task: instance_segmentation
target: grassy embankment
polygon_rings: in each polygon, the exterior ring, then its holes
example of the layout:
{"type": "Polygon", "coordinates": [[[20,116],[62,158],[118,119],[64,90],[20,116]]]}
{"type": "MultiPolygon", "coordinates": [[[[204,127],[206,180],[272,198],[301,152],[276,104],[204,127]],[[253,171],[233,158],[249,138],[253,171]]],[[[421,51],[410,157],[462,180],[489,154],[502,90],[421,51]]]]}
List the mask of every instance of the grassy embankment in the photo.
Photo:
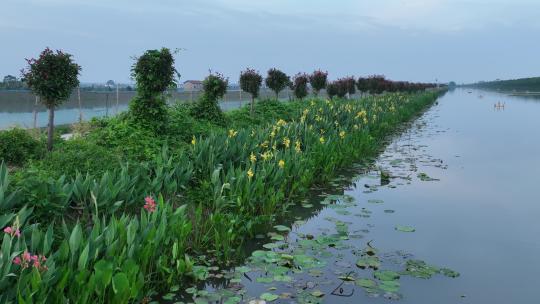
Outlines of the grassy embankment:
{"type": "Polygon", "coordinates": [[[95,302],[125,303],[142,299],[152,291],[186,280],[202,280],[208,276],[208,266],[233,261],[236,248],[245,240],[261,230],[307,192],[312,185],[329,180],[338,169],[375,153],[380,147],[386,135],[433,103],[439,93],[428,92],[415,94],[390,94],[357,100],[314,100],[286,103],[268,101],[257,104],[256,116],[250,116],[247,108],[231,111],[223,125],[196,122],[183,107],[170,109],[167,133],[155,134],[135,129],[124,123],[122,117],[95,122],[92,129],[81,139],[62,143],[54,153],[30,161],[10,175],[4,165],[0,171],[0,226],[12,228],[4,232],[0,260],[0,302],[38,303],[95,302]]]}

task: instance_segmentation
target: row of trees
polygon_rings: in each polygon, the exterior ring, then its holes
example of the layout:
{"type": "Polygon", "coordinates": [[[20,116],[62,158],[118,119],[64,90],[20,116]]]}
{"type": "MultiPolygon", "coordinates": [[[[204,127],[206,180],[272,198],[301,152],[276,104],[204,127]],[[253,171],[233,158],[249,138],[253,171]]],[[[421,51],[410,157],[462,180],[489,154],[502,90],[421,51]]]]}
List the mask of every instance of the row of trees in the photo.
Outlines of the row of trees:
{"type": "MultiPolygon", "coordinates": [[[[176,86],[176,82],[179,75],[174,66],[174,53],[165,47],[160,50],[149,50],[137,59],[131,70],[133,78],[136,82],[137,94],[130,104],[130,119],[135,123],[158,132],[162,131],[167,122],[167,114],[166,103],[163,93],[168,89],[176,86]]],[[[362,92],[377,94],[387,91],[415,91],[434,86],[433,84],[426,84],[390,81],[379,75],[356,79],[352,77],[342,78],[332,82],[328,82],[328,72],[317,70],[311,74],[299,73],[291,78],[279,69],[271,68],[264,80],[267,87],[274,91],[277,99],[280,92],[289,86],[297,99],[304,99],[309,93],[309,86],[316,97],[325,88],[330,98],[339,97],[355,94],[357,89],[362,92]]],[[[49,111],[48,138],[48,149],[52,151],[53,143],[54,121],[54,109],[67,99],[74,88],[79,85],[78,76],[82,68],[72,60],[72,55],[59,51],[54,52],[47,47],[37,59],[27,59],[27,67],[22,72],[22,76],[28,86],[40,99],[49,111]]],[[[193,109],[193,116],[215,121],[222,120],[222,114],[217,102],[226,93],[228,80],[220,74],[210,73],[203,83],[204,93],[199,102],[193,109]]],[[[251,113],[253,114],[254,103],[259,94],[264,79],[256,70],[248,68],[241,73],[239,81],[242,90],[251,94],[251,113]]],[[[16,80],[12,75],[7,82],[16,80]]]]}

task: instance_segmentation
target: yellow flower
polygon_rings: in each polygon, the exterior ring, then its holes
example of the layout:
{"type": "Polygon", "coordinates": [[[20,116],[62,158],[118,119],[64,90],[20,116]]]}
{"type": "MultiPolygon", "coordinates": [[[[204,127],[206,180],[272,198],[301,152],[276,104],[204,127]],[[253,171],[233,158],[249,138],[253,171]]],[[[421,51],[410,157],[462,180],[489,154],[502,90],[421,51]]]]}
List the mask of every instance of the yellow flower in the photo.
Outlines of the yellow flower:
{"type": "Polygon", "coordinates": [[[255,131],[253,128],[251,132],[251,137],[254,137],[255,135],[255,131]]]}
{"type": "Polygon", "coordinates": [[[275,137],[276,134],[274,130],[273,130],[270,135],[270,137],[273,137],[271,138],[275,137]]]}
{"type": "Polygon", "coordinates": [[[289,149],[290,143],[291,142],[289,138],[285,137],[283,140],[283,143],[287,149],[288,147],[289,149]]]}
{"type": "Polygon", "coordinates": [[[263,148],[268,148],[269,143],[270,142],[266,141],[261,144],[259,145],[263,148]]]}
{"type": "Polygon", "coordinates": [[[367,118],[365,116],[363,119],[364,124],[367,124],[368,122],[367,118]]]}
{"type": "Polygon", "coordinates": [[[321,136],[319,139],[320,143],[323,144],[325,143],[325,139],[324,136],[321,136]]]}
{"type": "Polygon", "coordinates": [[[233,130],[235,129],[230,129],[228,132],[228,137],[231,138],[236,136],[238,132],[238,131],[233,130]]]}
{"type": "Polygon", "coordinates": [[[195,136],[193,136],[191,142],[192,145],[195,145],[197,141],[196,140],[195,136]]]}
{"type": "Polygon", "coordinates": [[[343,139],[344,139],[346,135],[345,131],[341,131],[339,134],[340,138],[343,139]]]}
{"type": "Polygon", "coordinates": [[[252,152],[250,156],[250,161],[253,163],[255,163],[257,159],[257,158],[253,152],[252,152]]]}
{"type": "Polygon", "coordinates": [[[261,156],[263,159],[265,161],[272,157],[272,153],[268,151],[264,152],[266,153],[261,154],[261,156]]]}
{"type": "Polygon", "coordinates": [[[296,140],[295,145],[295,150],[297,153],[301,152],[301,144],[299,140],[296,140]]]}
{"type": "Polygon", "coordinates": [[[250,180],[254,175],[254,174],[251,168],[247,171],[247,175],[250,180]]]}
{"type": "Polygon", "coordinates": [[[278,126],[285,126],[287,123],[285,120],[281,119],[279,119],[277,123],[278,126]]]}
{"type": "Polygon", "coordinates": [[[284,168],[285,164],[284,160],[279,160],[278,165],[280,168],[284,168]]]}

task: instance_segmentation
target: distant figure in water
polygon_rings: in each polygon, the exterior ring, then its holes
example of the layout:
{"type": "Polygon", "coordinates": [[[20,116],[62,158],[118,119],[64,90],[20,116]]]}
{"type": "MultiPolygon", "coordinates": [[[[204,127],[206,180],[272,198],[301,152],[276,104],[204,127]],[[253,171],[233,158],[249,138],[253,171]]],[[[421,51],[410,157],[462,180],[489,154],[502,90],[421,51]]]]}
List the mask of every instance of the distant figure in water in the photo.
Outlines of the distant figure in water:
{"type": "Polygon", "coordinates": [[[494,108],[498,110],[506,108],[505,107],[505,103],[501,103],[499,100],[498,102],[494,104],[494,108]]]}

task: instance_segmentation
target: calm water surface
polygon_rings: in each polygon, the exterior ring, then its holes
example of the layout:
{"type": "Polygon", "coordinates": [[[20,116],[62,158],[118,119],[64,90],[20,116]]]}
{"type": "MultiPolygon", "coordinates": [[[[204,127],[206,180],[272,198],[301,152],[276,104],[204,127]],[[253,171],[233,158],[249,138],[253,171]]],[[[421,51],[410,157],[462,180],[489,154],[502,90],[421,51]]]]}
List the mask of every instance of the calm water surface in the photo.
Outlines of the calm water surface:
{"type": "Polygon", "coordinates": [[[349,185],[337,193],[353,196],[355,205],[347,207],[322,206],[293,213],[306,222],[295,225],[283,243],[286,248],[273,250],[298,254],[298,241],[306,234],[317,236],[336,234],[336,220],[347,224],[349,238],[342,247],[325,249],[329,254],[325,255],[320,252],[307,252],[324,263],[320,275],[286,273],[294,279],[290,282],[259,283],[256,278],[269,276],[249,263],[251,270],[242,276],[239,284],[226,281],[206,285],[206,291],[241,290],[243,302],[255,299],[267,292],[292,298],[279,298],[272,303],[295,303],[302,302],[297,296],[319,290],[325,294],[318,301],[326,303],[453,303],[538,303],[540,275],[540,196],[539,192],[540,160],[540,100],[516,97],[481,91],[467,91],[458,89],[440,98],[438,103],[391,142],[372,168],[382,168],[389,171],[393,177],[390,184],[381,186],[378,169],[363,171],[356,169],[357,175],[351,180],[348,173],[349,185]],[[383,263],[382,269],[401,270],[406,259],[419,259],[440,267],[448,267],[460,273],[458,279],[437,275],[428,280],[404,276],[400,278],[399,300],[389,300],[382,294],[374,298],[352,282],[346,282],[336,291],[341,282],[339,277],[348,274],[355,278],[373,278],[373,272],[355,267],[359,250],[365,248],[368,241],[378,249],[383,263]],[[396,224],[414,227],[416,231],[409,233],[396,231],[396,224]],[[439,181],[423,181],[417,176],[423,173],[439,181]],[[498,101],[505,104],[504,109],[493,107],[498,101]],[[367,202],[374,199],[385,201],[377,204],[367,202]],[[388,214],[383,210],[395,210],[388,214]]]}

